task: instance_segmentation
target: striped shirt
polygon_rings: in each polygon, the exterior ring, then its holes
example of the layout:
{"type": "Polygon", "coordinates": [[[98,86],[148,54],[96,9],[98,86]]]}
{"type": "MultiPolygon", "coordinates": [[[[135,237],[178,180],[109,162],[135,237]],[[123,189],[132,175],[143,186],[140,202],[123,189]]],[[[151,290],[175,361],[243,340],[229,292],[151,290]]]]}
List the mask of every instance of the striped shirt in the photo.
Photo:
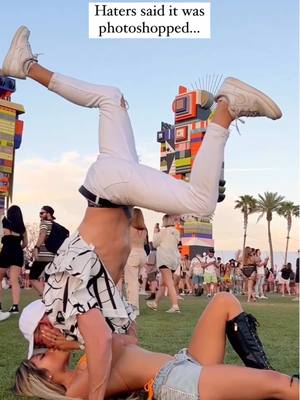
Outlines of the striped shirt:
{"type": "MultiPolygon", "coordinates": [[[[54,253],[48,251],[44,243],[40,246],[40,248],[38,254],[38,256],[37,261],[41,261],[48,262],[53,261],[54,255],[54,253]]],[[[49,236],[52,228],[52,221],[44,220],[42,220],[40,224],[40,233],[45,230],[46,230],[46,238],[49,236]]]]}

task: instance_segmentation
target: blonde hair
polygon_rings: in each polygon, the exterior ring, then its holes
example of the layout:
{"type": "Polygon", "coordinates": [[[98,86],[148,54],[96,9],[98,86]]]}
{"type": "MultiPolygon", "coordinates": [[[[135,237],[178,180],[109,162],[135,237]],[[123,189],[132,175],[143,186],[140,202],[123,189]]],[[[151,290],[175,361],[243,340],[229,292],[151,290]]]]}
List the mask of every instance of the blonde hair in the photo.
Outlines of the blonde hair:
{"type": "MultiPolygon", "coordinates": [[[[29,360],[24,360],[17,369],[16,374],[16,380],[15,384],[13,388],[13,393],[16,395],[33,397],[37,397],[42,399],[51,400],[74,400],[75,398],[65,396],[65,390],[64,386],[55,383],[48,377],[48,373],[47,369],[42,369],[38,368],[29,360]]],[[[77,400],[81,400],[78,397],[77,400]]]]}
{"type": "Polygon", "coordinates": [[[133,208],[133,212],[131,224],[132,227],[139,230],[143,230],[147,229],[144,221],[144,217],[142,211],[138,208],[133,208]]]}
{"type": "Polygon", "coordinates": [[[175,216],[171,215],[165,214],[162,219],[162,226],[165,227],[170,226],[174,226],[175,224],[175,216]]]}

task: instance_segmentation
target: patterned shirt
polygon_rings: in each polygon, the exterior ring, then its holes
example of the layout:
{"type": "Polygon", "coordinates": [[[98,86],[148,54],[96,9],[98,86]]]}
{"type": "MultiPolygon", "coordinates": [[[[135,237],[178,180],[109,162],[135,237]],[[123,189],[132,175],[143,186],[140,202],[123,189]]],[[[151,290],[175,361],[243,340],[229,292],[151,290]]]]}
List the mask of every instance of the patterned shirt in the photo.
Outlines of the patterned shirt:
{"type": "Polygon", "coordinates": [[[61,330],[65,335],[73,338],[82,343],[83,339],[79,331],[77,321],[77,316],[94,308],[99,308],[107,322],[113,332],[120,333],[126,333],[135,316],[131,306],[126,301],[122,300],[120,294],[107,270],[95,252],[93,246],[88,245],[81,237],[78,232],[74,232],[63,244],[60,248],[52,263],[47,265],[45,271],[49,276],[46,283],[43,296],[48,316],[53,325],[61,330]]]}
{"type": "MultiPolygon", "coordinates": [[[[54,255],[53,253],[48,251],[44,243],[40,246],[40,248],[38,254],[37,262],[38,261],[50,262],[54,260],[54,255]]],[[[52,228],[52,221],[44,220],[42,220],[40,224],[40,233],[45,230],[46,232],[46,238],[49,236],[52,228]]]]}

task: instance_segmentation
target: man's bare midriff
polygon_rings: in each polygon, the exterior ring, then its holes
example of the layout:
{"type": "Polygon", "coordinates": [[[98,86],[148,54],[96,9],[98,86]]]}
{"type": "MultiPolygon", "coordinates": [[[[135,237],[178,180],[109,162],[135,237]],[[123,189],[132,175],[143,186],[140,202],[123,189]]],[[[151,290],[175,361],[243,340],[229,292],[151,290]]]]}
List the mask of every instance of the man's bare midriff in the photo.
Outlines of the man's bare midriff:
{"type": "Polygon", "coordinates": [[[85,214],[84,218],[79,227],[78,230],[84,241],[94,246],[96,252],[107,269],[115,283],[117,283],[121,276],[131,248],[129,231],[130,227],[130,220],[126,215],[122,208],[94,208],[88,207],[85,214]]]}

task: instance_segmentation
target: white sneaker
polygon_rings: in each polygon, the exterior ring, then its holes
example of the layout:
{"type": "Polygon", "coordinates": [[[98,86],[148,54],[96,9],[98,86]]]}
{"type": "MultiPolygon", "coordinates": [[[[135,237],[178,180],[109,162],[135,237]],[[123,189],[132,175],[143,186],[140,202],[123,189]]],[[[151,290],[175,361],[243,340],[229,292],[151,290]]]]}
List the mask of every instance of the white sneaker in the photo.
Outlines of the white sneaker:
{"type": "Polygon", "coordinates": [[[221,97],[225,97],[228,103],[228,111],[234,119],[244,116],[249,117],[267,117],[274,120],[281,118],[282,112],[273,100],[264,93],[245,83],[235,78],[229,77],[224,80],[224,81],[216,96],[216,101],[221,97]]]}
{"type": "Polygon", "coordinates": [[[261,299],[268,299],[268,297],[264,295],[260,296],[261,299]]]}
{"type": "Polygon", "coordinates": [[[10,313],[8,312],[6,312],[0,311],[0,321],[6,320],[6,319],[10,317],[10,313]]]}
{"type": "Polygon", "coordinates": [[[168,311],[167,309],[166,313],[179,313],[181,312],[178,306],[172,306],[168,311]]]}
{"type": "Polygon", "coordinates": [[[19,27],[14,36],[7,54],[4,60],[2,67],[2,74],[5,76],[9,76],[22,79],[26,79],[29,69],[32,64],[37,62],[37,55],[33,55],[30,45],[28,41],[30,32],[26,26],[19,27]]]}
{"type": "Polygon", "coordinates": [[[147,307],[155,311],[157,311],[157,303],[154,301],[146,301],[146,303],[147,307]]]}

